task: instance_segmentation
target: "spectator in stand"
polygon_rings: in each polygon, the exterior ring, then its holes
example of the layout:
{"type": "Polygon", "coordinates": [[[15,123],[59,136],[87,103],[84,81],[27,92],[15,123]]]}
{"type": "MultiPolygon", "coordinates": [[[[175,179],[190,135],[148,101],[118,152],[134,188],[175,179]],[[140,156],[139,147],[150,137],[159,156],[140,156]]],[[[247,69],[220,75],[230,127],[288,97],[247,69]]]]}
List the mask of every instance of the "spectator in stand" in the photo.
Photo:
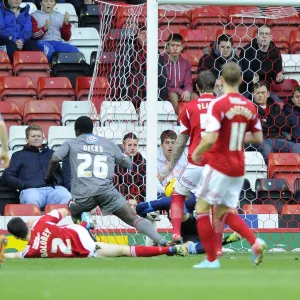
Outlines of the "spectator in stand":
{"type": "Polygon", "coordinates": [[[168,36],[166,47],[166,53],[162,55],[165,66],[167,74],[167,86],[169,94],[169,98],[174,108],[176,114],[178,114],[178,105],[180,101],[186,102],[190,101],[196,95],[192,95],[193,89],[191,65],[188,61],[181,56],[181,53],[183,49],[183,37],[179,34],[175,33],[168,36]]]}
{"type": "Polygon", "coordinates": [[[140,152],[138,152],[138,139],[136,135],[132,133],[127,133],[123,138],[122,146],[124,153],[130,157],[132,161],[132,165],[130,170],[116,166],[115,171],[115,175],[114,179],[115,185],[118,191],[129,200],[132,199],[141,202],[145,201],[146,189],[146,161],[140,152]]]}
{"type": "Polygon", "coordinates": [[[33,38],[37,40],[41,51],[43,51],[47,56],[49,63],[51,63],[52,57],[55,52],[78,52],[79,50],[74,46],[63,41],[63,40],[68,41],[71,37],[71,24],[69,21],[70,16],[67,11],[64,16],[60,13],[53,10],[56,4],[56,0],[41,0],[41,10],[36,10],[32,15],[33,34],[33,38]]]}
{"type": "MultiPolygon", "coordinates": [[[[279,49],[277,48],[272,40],[271,27],[264,25],[258,29],[258,36],[243,48],[240,54],[240,64],[243,74],[243,83],[240,89],[250,100],[251,96],[250,94],[253,89],[253,84],[264,81],[270,84],[275,82],[278,83],[282,83],[284,79],[281,54],[279,49]]],[[[276,102],[280,102],[280,99],[272,92],[271,96],[276,102]]]]}
{"type": "Polygon", "coordinates": [[[18,50],[33,51],[39,51],[39,47],[35,41],[31,39],[32,33],[32,27],[31,18],[29,12],[30,6],[26,5],[24,8],[20,8],[21,0],[3,0],[0,4],[0,44],[2,49],[6,51],[11,61],[13,61],[13,53],[18,50]]]}
{"type": "MultiPolygon", "coordinates": [[[[173,151],[174,145],[177,138],[177,134],[172,130],[166,130],[161,133],[160,139],[161,144],[158,150],[157,169],[158,174],[169,165],[173,151]]],[[[165,188],[166,184],[172,180],[177,178],[182,170],[182,169],[187,163],[187,157],[183,154],[179,159],[173,170],[171,174],[162,181],[157,180],[157,188],[158,196],[165,196],[165,188]]]]}
{"type": "Polygon", "coordinates": [[[213,93],[216,97],[220,97],[220,96],[224,95],[224,87],[222,82],[220,78],[218,78],[217,80],[216,78],[215,86],[213,92],[213,93]]]}
{"type": "MultiPolygon", "coordinates": [[[[131,57],[130,65],[130,69],[132,76],[128,76],[127,82],[128,90],[128,95],[137,110],[139,109],[141,102],[146,100],[146,86],[147,54],[146,50],[147,34],[147,30],[146,25],[142,24],[138,30],[136,38],[134,42],[134,53],[130,52],[129,57],[131,57]]],[[[161,56],[159,56],[158,61],[158,90],[159,88],[158,100],[164,101],[168,100],[167,75],[163,60],[161,56]]]]}
{"type": "Polygon", "coordinates": [[[283,106],[283,112],[287,119],[287,127],[288,139],[295,144],[298,150],[297,153],[299,153],[300,143],[300,86],[297,86],[293,92],[293,95],[291,100],[283,106]]]}
{"type": "Polygon", "coordinates": [[[31,124],[25,130],[27,145],[25,145],[23,150],[15,152],[12,156],[9,167],[5,169],[2,178],[3,182],[10,188],[20,190],[20,202],[23,204],[36,204],[41,210],[48,204],[67,204],[72,197],[68,190],[64,187],[60,167],[56,170],[55,175],[58,185],[54,186],[47,186],[45,180],[49,162],[54,152],[46,146],[42,144],[43,140],[43,132],[40,126],[31,124]]]}
{"type": "Polygon", "coordinates": [[[209,53],[205,54],[200,58],[198,66],[198,73],[202,71],[208,70],[212,71],[216,78],[219,78],[221,74],[221,69],[224,64],[231,61],[238,62],[239,59],[235,52],[233,48],[233,41],[230,35],[223,34],[218,37],[216,44],[215,42],[212,48],[211,48],[209,53]]]}
{"type": "Polygon", "coordinates": [[[273,152],[300,152],[297,149],[296,144],[286,140],[286,134],[284,130],[286,123],[286,118],[281,112],[280,106],[270,97],[270,89],[269,84],[265,82],[261,82],[254,85],[254,101],[258,108],[258,112],[261,120],[264,139],[263,145],[251,145],[255,148],[262,153],[263,157],[267,164],[268,155],[273,152]]]}

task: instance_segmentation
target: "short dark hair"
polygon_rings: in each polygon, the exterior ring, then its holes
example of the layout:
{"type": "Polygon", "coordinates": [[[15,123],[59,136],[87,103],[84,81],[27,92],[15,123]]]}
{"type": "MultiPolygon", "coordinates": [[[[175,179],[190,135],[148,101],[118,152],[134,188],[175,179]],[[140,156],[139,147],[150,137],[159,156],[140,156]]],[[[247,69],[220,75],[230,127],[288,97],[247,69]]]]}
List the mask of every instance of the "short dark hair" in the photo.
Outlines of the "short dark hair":
{"type": "Polygon", "coordinates": [[[93,122],[90,117],[84,116],[80,116],[75,122],[75,131],[79,130],[82,134],[87,133],[92,133],[93,131],[93,122]]]}
{"type": "Polygon", "coordinates": [[[181,42],[181,43],[183,42],[183,38],[180,34],[176,33],[171,33],[173,34],[170,34],[167,40],[167,44],[169,44],[169,42],[173,41],[177,42],[181,42]]]}
{"type": "Polygon", "coordinates": [[[206,71],[202,71],[198,73],[196,80],[196,84],[201,92],[205,92],[209,93],[213,91],[215,85],[216,79],[214,75],[211,71],[207,70],[206,71]]]}
{"type": "Polygon", "coordinates": [[[298,86],[294,88],[293,93],[293,97],[295,93],[296,92],[300,92],[300,85],[298,85],[298,86]]]}
{"type": "Polygon", "coordinates": [[[14,217],[8,222],[7,227],[8,232],[18,238],[20,238],[24,239],[28,234],[29,230],[27,225],[24,221],[24,220],[19,217],[14,217]]]}
{"type": "Polygon", "coordinates": [[[232,87],[237,85],[239,84],[242,77],[241,70],[241,69],[238,64],[237,64],[234,62],[228,62],[222,66],[222,76],[226,84],[227,84],[232,87]]]}
{"type": "Polygon", "coordinates": [[[177,135],[175,131],[171,130],[166,130],[162,132],[160,136],[161,143],[162,145],[164,141],[169,138],[169,139],[173,139],[175,140],[177,139],[177,135]]]}
{"type": "Polygon", "coordinates": [[[127,140],[128,139],[134,139],[138,140],[137,136],[133,133],[131,132],[126,134],[125,134],[123,138],[123,142],[127,140]]]}
{"type": "Polygon", "coordinates": [[[233,40],[231,35],[224,34],[220,35],[217,39],[217,43],[219,46],[220,42],[224,41],[227,42],[228,42],[228,41],[232,43],[230,44],[233,44],[233,40]]]}
{"type": "Polygon", "coordinates": [[[262,81],[261,82],[255,83],[253,86],[253,93],[255,89],[265,86],[263,87],[266,87],[267,91],[270,91],[270,84],[268,82],[262,81]]]}

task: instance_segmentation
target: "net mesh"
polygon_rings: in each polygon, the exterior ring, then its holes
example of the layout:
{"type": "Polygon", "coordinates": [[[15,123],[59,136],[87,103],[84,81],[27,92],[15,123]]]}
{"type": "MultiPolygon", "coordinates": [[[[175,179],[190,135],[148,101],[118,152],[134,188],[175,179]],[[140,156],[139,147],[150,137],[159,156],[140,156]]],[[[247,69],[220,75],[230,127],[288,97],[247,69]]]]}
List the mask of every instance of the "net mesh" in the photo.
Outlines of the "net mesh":
{"type": "MultiPolygon", "coordinates": [[[[166,42],[170,34],[179,33],[183,38],[184,51],[180,55],[190,63],[193,82],[192,93],[197,93],[194,80],[198,71],[209,69],[219,78],[220,70],[217,60],[209,62],[211,56],[214,51],[219,58],[226,49],[218,48],[216,42],[219,36],[224,34],[232,36],[233,49],[223,62],[234,59],[241,64],[244,77],[242,91],[247,97],[252,98],[253,73],[257,73],[260,80],[268,82],[271,86],[272,104],[269,109],[277,113],[270,119],[263,119],[268,127],[264,137],[271,136],[267,149],[263,150],[253,145],[245,145],[246,167],[246,181],[241,195],[238,211],[248,224],[252,228],[266,239],[270,248],[290,250],[299,248],[299,236],[293,230],[299,227],[300,216],[298,204],[300,197],[300,182],[299,147],[297,143],[299,120],[299,94],[292,95],[300,77],[299,58],[300,48],[299,7],[224,7],[180,5],[165,5],[159,7],[159,16],[158,49],[152,49],[158,53],[159,71],[157,79],[159,88],[157,99],[153,99],[153,105],[157,107],[158,117],[157,147],[160,143],[159,136],[165,130],[173,130],[178,133],[177,116],[172,105],[168,100],[170,96],[168,86],[169,79],[166,74],[161,56],[167,53],[166,42]],[[258,50],[253,41],[258,38],[258,28],[263,25],[268,25],[271,29],[271,55],[265,55],[258,67],[254,64],[258,50]],[[285,80],[280,84],[276,83],[277,74],[282,72],[285,80]],[[245,78],[252,72],[251,80],[245,78]],[[270,148],[273,153],[268,156],[270,148]]],[[[117,144],[127,149],[128,145],[122,144],[124,135],[132,132],[138,140],[138,156],[132,156],[132,170],[116,169],[115,183],[120,192],[129,200],[132,205],[145,201],[146,189],[146,137],[147,116],[145,107],[146,93],[146,47],[147,13],[145,5],[114,5],[99,1],[100,39],[89,97],[95,108],[91,114],[94,119],[100,120],[100,126],[95,129],[96,133],[115,140],[117,144]]],[[[94,211],[92,215],[97,225],[97,229],[105,241],[134,244],[144,242],[144,237],[118,219],[112,216],[102,217],[100,212],[94,211]]],[[[161,212],[158,230],[167,235],[171,232],[171,226],[165,212],[161,212]]],[[[247,242],[232,245],[230,249],[239,250],[248,248],[247,242]]],[[[218,96],[223,90],[216,87],[215,92],[218,96]]]]}

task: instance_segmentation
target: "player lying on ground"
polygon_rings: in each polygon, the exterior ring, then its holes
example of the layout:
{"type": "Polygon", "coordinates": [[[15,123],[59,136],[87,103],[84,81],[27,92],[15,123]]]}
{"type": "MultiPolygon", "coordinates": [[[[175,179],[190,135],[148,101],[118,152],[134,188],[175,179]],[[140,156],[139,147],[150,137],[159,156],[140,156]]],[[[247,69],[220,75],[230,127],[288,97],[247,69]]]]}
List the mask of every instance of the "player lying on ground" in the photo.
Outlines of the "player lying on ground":
{"type": "Polygon", "coordinates": [[[194,150],[198,145],[205,132],[206,118],[207,108],[209,104],[215,97],[213,94],[216,79],[211,71],[203,71],[198,74],[196,81],[196,86],[200,94],[200,97],[186,104],[182,112],[179,117],[180,124],[181,124],[180,132],[175,143],[174,148],[169,166],[167,167],[158,174],[158,177],[161,181],[170,175],[177,162],[183,153],[188,140],[190,139],[190,142],[188,152],[188,164],[184,166],[176,182],[173,194],[172,193],[171,214],[171,221],[173,228],[172,242],[177,243],[175,244],[181,243],[182,239],[180,231],[185,199],[196,186],[200,180],[203,168],[207,161],[205,157],[198,164],[192,161],[191,157],[194,150]]]}
{"type": "Polygon", "coordinates": [[[253,259],[253,263],[257,265],[261,263],[266,245],[264,241],[256,237],[241,217],[232,213],[231,209],[238,207],[239,197],[244,182],[245,166],[244,150],[243,143],[257,143],[259,144],[263,142],[262,128],[258,115],[256,106],[250,101],[239,94],[239,86],[242,81],[241,69],[236,63],[228,62],[222,68],[222,75],[221,79],[224,85],[225,95],[214,100],[210,103],[207,112],[207,116],[206,133],[192,155],[193,162],[201,162],[202,156],[205,152],[209,151],[211,155],[208,160],[208,164],[204,167],[203,172],[195,193],[198,199],[196,205],[198,235],[206,251],[207,259],[197,265],[193,266],[195,268],[220,268],[220,263],[217,257],[217,251],[215,241],[215,232],[212,226],[209,213],[211,206],[215,206],[215,215],[220,224],[220,230],[223,230],[223,223],[225,223],[234,231],[238,233],[247,240],[252,247],[253,259]]]}
{"type": "MultiPolygon", "coordinates": [[[[205,250],[199,238],[197,231],[197,223],[196,219],[194,215],[194,210],[196,202],[196,197],[192,196],[187,200],[185,201],[184,212],[182,216],[181,229],[181,236],[184,244],[187,248],[190,254],[204,254],[205,250]]],[[[139,203],[136,207],[136,211],[140,216],[145,217],[148,213],[158,211],[164,210],[168,211],[170,210],[172,198],[170,197],[163,197],[162,199],[147,202],[143,202],[139,203]]],[[[223,238],[222,242],[222,246],[236,242],[241,240],[241,237],[237,233],[233,233],[228,236],[223,238]]]]}
{"type": "Polygon", "coordinates": [[[13,218],[8,222],[7,227],[8,232],[17,238],[28,242],[28,244],[22,252],[14,253],[4,253],[4,249],[7,243],[6,238],[2,235],[0,238],[0,264],[4,258],[64,258],[87,257],[117,257],[121,256],[138,257],[146,257],[162,255],[179,255],[184,256],[188,253],[185,248],[181,246],[159,247],[132,246],[108,244],[100,242],[94,242],[85,228],[81,225],[75,224],[59,226],[58,222],[68,215],[68,210],[64,209],[54,210],[50,213],[43,216],[37,220],[29,227],[21,218],[17,217],[13,218]]]}
{"type": "Polygon", "coordinates": [[[166,245],[165,239],[159,234],[158,234],[149,221],[134,215],[125,199],[115,188],[113,184],[113,180],[115,164],[119,164],[121,167],[129,169],[131,166],[131,159],[121,151],[114,141],[93,134],[93,122],[89,117],[83,116],[77,119],[75,123],[75,130],[76,138],[69,139],[58,148],[53,155],[50,161],[46,179],[47,184],[53,184],[56,180],[53,174],[59,163],[66,158],[69,159],[72,180],[71,183],[71,191],[72,195],[75,200],[69,203],[69,209],[75,223],[80,219],[83,212],[89,212],[99,206],[103,215],[113,214],[129,225],[135,227],[137,230],[146,235],[158,245],[166,245]]]}

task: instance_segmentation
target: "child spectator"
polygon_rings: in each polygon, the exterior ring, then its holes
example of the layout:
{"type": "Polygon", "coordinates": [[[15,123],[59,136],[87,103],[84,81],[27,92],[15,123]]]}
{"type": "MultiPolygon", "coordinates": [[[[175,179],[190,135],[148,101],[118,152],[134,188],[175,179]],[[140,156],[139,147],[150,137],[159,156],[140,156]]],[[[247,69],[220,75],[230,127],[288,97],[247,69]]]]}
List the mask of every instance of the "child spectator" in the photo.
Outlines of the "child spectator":
{"type": "Polygon", "coordinates": [[[51,63],[52,57],[55,52],[61,52],[65,53],[70,52],[79,52],[79,50],[74,46],[61,40],[69,41],[71,37],[71,24],[69,21],[70,16],[67,11],[64,16],[60,13],[53,10],[56,4],[56,0],[41,0],[41,10],[37,10],[32,14],[33,36],[34,39],[39,40],[38,44],[40,48],[47,56],[49,62],[51,63]]]}

